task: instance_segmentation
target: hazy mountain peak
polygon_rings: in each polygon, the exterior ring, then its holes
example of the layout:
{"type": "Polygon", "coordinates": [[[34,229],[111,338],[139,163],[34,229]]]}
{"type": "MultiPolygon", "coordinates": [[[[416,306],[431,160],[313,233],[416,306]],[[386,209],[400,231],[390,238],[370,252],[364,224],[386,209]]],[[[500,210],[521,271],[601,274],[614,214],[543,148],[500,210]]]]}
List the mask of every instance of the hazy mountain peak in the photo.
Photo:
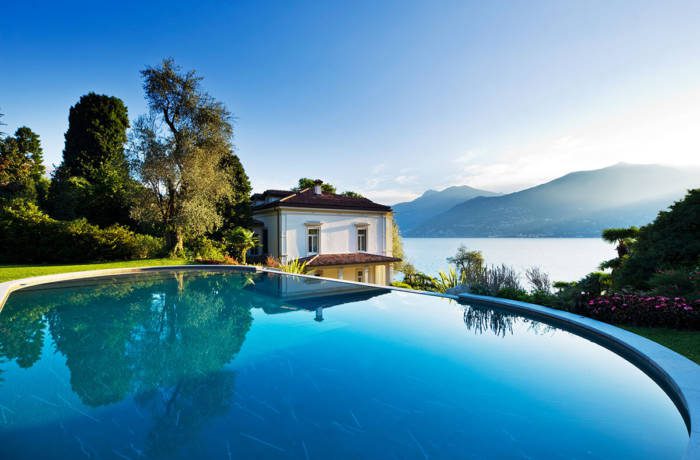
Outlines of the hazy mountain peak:
{"type": "Polygon", "coordinates": [[[397,204],[393,206],[396,221],[403,232],[410,230],[413,226],[445,211],[460,203],[478,196],[494,196],[498,194],[464,185],[461,186],[451,186],[439,191],[431,189],[427,190],[419,197],[412,201],[397,204]]]}
{"type": "Polygon", "coordinates": [[[654,218],[659,211],[684,196],[687,189],[700,187],[700,176],[696,168],[677,168],[658,165],[620,163],[596,170],[573,172],[543,184],[505,195],[476,198],[468,198],[439,214],[418,215],[417,207],[407,209],[414,211],[408,219],[414,223],[404,232],[409,236],[598,236],[604,228],[646,224],[654,218]]]}

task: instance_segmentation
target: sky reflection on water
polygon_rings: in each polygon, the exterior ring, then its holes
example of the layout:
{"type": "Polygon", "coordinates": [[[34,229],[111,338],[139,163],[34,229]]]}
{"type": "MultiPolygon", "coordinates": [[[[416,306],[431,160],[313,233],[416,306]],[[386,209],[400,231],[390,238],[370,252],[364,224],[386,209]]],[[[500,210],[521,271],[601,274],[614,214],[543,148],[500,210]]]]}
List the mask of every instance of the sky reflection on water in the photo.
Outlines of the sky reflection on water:
{"type": "Polygon", "coordinates": [[[174,272],[156,275],[96,279],[13,293],[0,315],[0,458],[548,458],[681,458],[688,436],[683,420],[668,396],[646,375],[616,354],[564,330],[502,311],[458,304],[447,299],[270,274],[174,272]]]}

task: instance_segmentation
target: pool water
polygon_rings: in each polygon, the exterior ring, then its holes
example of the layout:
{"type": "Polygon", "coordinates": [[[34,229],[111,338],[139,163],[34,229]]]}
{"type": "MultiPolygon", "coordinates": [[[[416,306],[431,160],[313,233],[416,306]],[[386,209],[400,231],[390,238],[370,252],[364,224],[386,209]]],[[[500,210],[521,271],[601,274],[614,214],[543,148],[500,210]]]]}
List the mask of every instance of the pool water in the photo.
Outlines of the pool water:
{"type": "Polygon", "coordinates": [[[671,400],[652,379],[615,353],[565,330],[504,311],[465,305],[442,298],[269,273],[175,271],[131,277],[97,278],[18,291],[11,295],[0,315],[0,458],[5,459],[209,459],[259,458],[340,459],[436,459],[516,458],[521,459],[681,459],[689,437],[684,421],[671,400]]]}

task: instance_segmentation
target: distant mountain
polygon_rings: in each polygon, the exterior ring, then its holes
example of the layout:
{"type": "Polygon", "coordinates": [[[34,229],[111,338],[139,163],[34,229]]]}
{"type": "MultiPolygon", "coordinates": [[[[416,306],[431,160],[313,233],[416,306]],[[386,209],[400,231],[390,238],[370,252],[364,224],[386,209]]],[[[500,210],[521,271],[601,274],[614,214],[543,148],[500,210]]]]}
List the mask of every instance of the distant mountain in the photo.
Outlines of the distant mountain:
{"type": "Polygon", "coordinates": [[[658,212],[684,196],[687,189],[700,187],[700,168],[675,168],[656,165],[635,165],[621,163],[604,169],[571,173],[544,184],[510,194],[492,197],[477,197],[461,203],[442,213],[427,219],[405,232],[404,236],[423,237],[598,237],[604,228],[647,224],[653,220],[658,212]]]}
{"type": "Polygon", "coordinates": [[[440,191],[432,190],[428,190],[419,197],[413,201],[400,203],[392,206],[395,218],[400,230],[404,233],[409,231],[417,225],[470,199],[480,196],[495,196],[499,194],[466,186],[453,186],[440,191]]]}

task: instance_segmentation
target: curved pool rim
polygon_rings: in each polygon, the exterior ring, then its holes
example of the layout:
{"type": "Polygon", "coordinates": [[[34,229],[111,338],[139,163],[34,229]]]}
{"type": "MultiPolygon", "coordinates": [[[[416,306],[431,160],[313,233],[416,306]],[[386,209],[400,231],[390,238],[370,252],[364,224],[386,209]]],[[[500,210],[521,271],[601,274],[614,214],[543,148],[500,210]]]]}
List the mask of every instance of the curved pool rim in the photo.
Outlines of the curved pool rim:
{"type": "MultiPolygon", "coordinates": [[[[466,294],[450,295],[392,287],[382,285],[385,289],[449,298],[465,304],[474,303],[506,310],[536,319],[547,321],[593,341],[618,354],[638,367],[657,382],[669,395],[677,406],[687,425],[690,437],[684,456],[685,460],[700,460],[700,365],[657,343],[626,330],[583,316],[530,303],[493,297],[466,294]]],[[[233,271],[266,272],[284,275],[327,280],[342,283],[377,287],[371,284],[305,275],[291,274],[272,269],[238,265],[203,265],[173,265],[92,270],[39,276],[20,279],[0,283],[0,313],[10,293],[29,287],[58,282],[109,276],[130,275],[142,273],[156,273],[164,271],[233,271]]]]}

